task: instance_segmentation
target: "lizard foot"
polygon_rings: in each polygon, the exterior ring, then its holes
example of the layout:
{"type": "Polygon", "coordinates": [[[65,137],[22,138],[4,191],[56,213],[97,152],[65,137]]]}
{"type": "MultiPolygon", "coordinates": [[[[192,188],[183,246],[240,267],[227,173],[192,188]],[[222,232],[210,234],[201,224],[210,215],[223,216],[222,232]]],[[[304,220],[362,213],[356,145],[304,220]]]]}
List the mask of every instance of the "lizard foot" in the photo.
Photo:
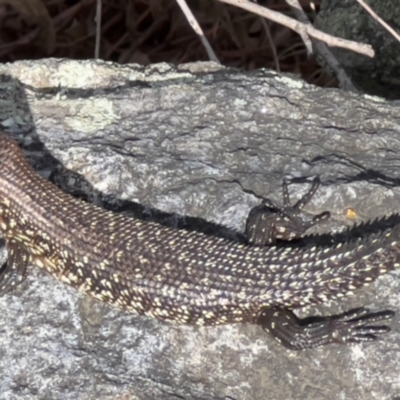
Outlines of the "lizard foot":
{"type": "Polygon", "coordinates": [[[299,350],[318,347],[334,343],[338,344],[357,343],[377,340],[380,335],[390,331],[390,327],[386,325],[381,325],[382,322],[392,319],[395,314],[392,310],[387,310],[375,313],[371,313],[367,308],[357,308],[339,315],[324,317],[312,317],[304,319],[300,319],[291,311],[283,308],[275,307],[269,307],[262,310],[259,315],[258,322],[266,332],[272,335],[279,343],[288,348],[294,350],[299,350]]]}

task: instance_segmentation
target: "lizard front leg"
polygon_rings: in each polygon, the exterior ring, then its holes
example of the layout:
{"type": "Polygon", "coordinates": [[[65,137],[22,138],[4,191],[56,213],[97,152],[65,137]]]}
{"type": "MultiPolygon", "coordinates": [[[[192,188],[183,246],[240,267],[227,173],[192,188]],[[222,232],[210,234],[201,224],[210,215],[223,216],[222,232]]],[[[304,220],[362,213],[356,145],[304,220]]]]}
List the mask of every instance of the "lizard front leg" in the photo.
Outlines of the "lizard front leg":
{"type": "Polygon", "coordinates": [[[30,256],[23,245],[16,240],[10,239],[12,240],[7,241],[8,259],[5,264],[1,267],[0,272],[0,295],[3,295],[12,291],[26,279],[28,266],[30,263],[30,256]]]}

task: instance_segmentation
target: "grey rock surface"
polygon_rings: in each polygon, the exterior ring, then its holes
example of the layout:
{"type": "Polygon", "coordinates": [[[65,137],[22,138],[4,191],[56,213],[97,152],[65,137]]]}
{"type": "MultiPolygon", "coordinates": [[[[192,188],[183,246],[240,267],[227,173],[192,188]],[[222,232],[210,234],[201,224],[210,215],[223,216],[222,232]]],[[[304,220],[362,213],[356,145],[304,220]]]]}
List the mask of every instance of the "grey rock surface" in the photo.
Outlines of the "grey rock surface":
{"type": "MultiPolygon", "coordinates": [[[[379,99],[312,87],[297,79],[267,71],[244,73],[219,67],[212,63],[185,65],[177,68],[162,64],[146,68],[91,61],[51,60],[0,65],[0,119],[3,129],[18,139],[38,172],[58,183],[65,190],[115,210],[158,219],[170,224],[195,228],[205,220],[232,228],[231,234],[243,230],[247,212],[265,196],[280,203],[282,178],[288,178],[293,199],[308,190],[310,178],[319,174],[323,186],[306,209],[313,215],[329,209],[333,219],[320,228],[325,231],[336,231],[357,222],[400,211],[400,130],[399,109],[395,104],[379,99]]],[[[344,347],[334,346],[294,353],[281,347],[256,326],[234,325],[204,328],[163,324],[151,319],[125,313],[96,302],[33,268],[27,282],[11,294],[0,298],[0,399],[184,399],[188,400],[331,399],[392,399],[400,395],[400,322],[397,316],[392,324],[393,332],[376,343],[344,347]]],[[[300,310],[305,315],[319,311],[336,312],[365,304],[376,310],[388,308],[400,312],[400,284],[398,271],[380,279],[369,288],[337,304],[327,304],[324,308],[300,310]]],[[[210,223],[208,229],[221,230],[210,223]]]]}

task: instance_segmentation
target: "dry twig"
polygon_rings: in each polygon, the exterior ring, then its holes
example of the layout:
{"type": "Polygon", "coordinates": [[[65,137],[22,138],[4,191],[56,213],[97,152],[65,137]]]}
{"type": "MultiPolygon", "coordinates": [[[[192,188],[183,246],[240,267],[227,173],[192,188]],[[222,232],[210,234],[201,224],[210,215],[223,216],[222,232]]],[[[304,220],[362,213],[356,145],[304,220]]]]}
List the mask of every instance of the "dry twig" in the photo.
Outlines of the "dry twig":
{"type": "Polygon", "coordinates": [[[366,11],[386,29],[400,42],[400,35],[392,28],[382,19],[375,13],[373,9],[362,0],[356,0],[366,11]]]}
{"type": "MultiPolygon", "coordinates": [[[[332,70],[333,70],[337,78],[342,89],[350,91],[357,92],[357,90],[345,70],[332,53],[326,44],[320,41],[316,40],[312,40],[312,44],[313,43],[319,55],[324,58],[324,59],[332,70]]],[[[303,23],[307,25],[312,25],[302,8],[298,0],[286,0],[286,3],[290,5],[294,11],[298,19],[303,23]]],[[[311,41],[307,35],[307,37],[311,43],[311,41]]]]}
{"type": "MultiPolygon", "coordinates": [[[[306,25],[311,25],[311,24],[307,16],[303,10],[298,0],[286,0],[286,2],[291,8],[295,14],[297,19],[301,22],[306,25]]],[[[312,47],[312,43],[310,38],[305,29],[302,29],[302,31],[298,33],[301,37],[307,50],[307,53],[309,57],[313,52],[312,47]]]]}
{"type": "Polygon", "coordinates": [[[177,0],[177,2],[192,28],[200,38],[203,45],[206,50],[210,60],[220,63],[217,57],[208,41],[205,36],[200,26],[191,11],[187,5],[185,0],[177,0]]]}
{"type": "Polygon", "coordinates": [[[96,15],[95,19],[96,25],[96,32],[95,51],[94,58],[97,59],[99,58],[100,52],[101,30],[101,25],[102,5],[102,0],[97,0],[96,15]]]}
{"type": "Polygon", "coordinates": [[[263,18],[261,18],[262,27],[263,26],[267,36],[273,56],[275,64],[275,68],[277,72],[280,72],[281,70],[278,56],[275,44],[271,34],[271,32],[266,20],[263,18]]]}
{"type": "Polygon", "coordinates": [[[326,43],[330,46],[335,46],[349,49],[358,53],[364,54],[370,57],[374,57],[375,53],[371,45],[356,42],[336,37],[330,35],[320,31],[311,25],[308,25],[295,20],[284,15],[251,2],[247,0],[218,0],[220,1],[246,10],[266,18],[283,25],[295,31],[300,34],[303,30],[310,36],[326,43]]]}

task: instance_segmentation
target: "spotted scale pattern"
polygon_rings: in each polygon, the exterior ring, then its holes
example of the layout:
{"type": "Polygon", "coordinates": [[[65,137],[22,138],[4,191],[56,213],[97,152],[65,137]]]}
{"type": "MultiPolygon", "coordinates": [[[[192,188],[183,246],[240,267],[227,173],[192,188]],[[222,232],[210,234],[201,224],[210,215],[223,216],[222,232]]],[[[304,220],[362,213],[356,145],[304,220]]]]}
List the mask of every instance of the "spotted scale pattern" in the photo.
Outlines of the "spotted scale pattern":
{"type": "Polygon", "coordinates": [[[11,256],[0,283],[0,291],[7,291],[24,279],[27,264],[35,264],[63,282],[99,300],[126,310],[178,323],[208,325],[241,322],[255,322],[261,308],[275,306],[292,308],[340,297],[375,280],[378,276],[391,270],[399,265],[399,227],[387,228],[361,239],[353,239],[326,247],[297,247],[290,244],[266,247],[241,244],[195,232],[174,229],[112,213],[69,196],[35,173],[28,163],[15,141],[5,134],[0,134],[0,229],[6,240],[11,256]]]}

